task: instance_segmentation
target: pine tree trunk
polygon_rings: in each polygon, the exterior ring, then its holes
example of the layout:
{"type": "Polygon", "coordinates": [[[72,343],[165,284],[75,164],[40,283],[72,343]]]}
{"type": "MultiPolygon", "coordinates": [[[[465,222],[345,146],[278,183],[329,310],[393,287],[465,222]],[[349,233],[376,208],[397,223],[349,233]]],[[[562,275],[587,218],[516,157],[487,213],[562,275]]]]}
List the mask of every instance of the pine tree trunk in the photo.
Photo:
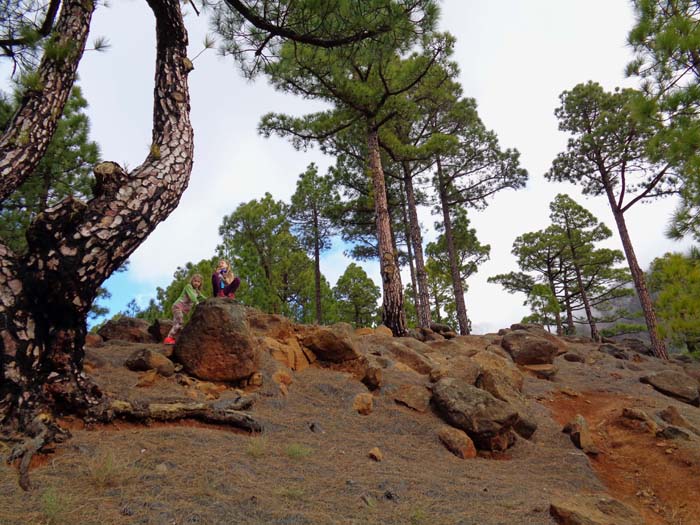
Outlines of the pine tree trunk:
{"type": "Polygon", "coordinates": [[[645,319],[652,348],[656,357],[668,360],[669,358],[664,341],[659,337],[656,316],[643,272],[639,266],[627,228],[623,213],[617,205],[612,189],[606,185],[606,191],[608,198],[616,223],[623,247],[628,263],[645,319]]]}
{"type": "Polygon", "coordinates": [[[437,161],[437,171],[439,186],[439,193],[443,217],[445,236],[450,264],[451,275],[459,328],[461,335],[468,335],[470,332],[469,322],[464,297],[464,292],[455,249],[447,196],[447,189],[445,186],[440,158],[438,156],[437,161]]]}
{"type": "Polygon", "coordinates": [[[370,124],[368,128],[368,142],[369,162],[373,186],[381,276],[383,289],[383,322],[392,332],[396,336],[404,336],[407,332],[406,328],[405,313],[403,307],[403,294],[399,270],[393,250],[391,224],[389,214],[385,181],[381,161],[377,130],[370,124]]]}
{"type": "MultiPolygon", "coordinates": [[[[192,65],[186,57],[187,35],[182,19],[178,0],[149,0],[156,19],[157,44],[152,143],[151,152],[143,164],[127,174],[117,164],[106,162],[95,167],[94,197],[86,203],[69,198],[39,214],[27,232],[27,253],[19,257],[0,244],[0,345],[2,352],[2,366],[0,374],[0,423],[18,432],[36,433],[36,426],[41,425],[45,442],[57,439],[60,430],[53,422],[52,414],[69,412],[96,419],[108,417],[103,396],[82,372],[86,317],[99,287],[175,208],[188,183],[192,165],[193,135],[189,117],[189,97],[187,77],[192,65]]],[[[73,17],[68,26],[89,25],[89,20],[80,6],[93,3],[78,1],[63,5],[73,17]]],[[[15,118],[11,126],[27,126],[30,136],[34,136],[31,127],[44,125],[42,120],[15,118]]],[[[62,72],[44,81],[57,89],[67,76],[62,72]]],[[[26,155],[14,156],[19,170],[24,169],[26,155]]],[[[65,68],[74,71],[76,65],[64,63],[65,68]]],[[[60,116],[63,108],[56,106],[55,113],[60,116]]],[[[61,87],[70,92],[70,85],[61,87]]]]}
{"type": "Polygon", "coordinates": [[[404,181],[408,210],[410,230],[410,244],[412,244],[416,267],[417,281],[418,288],[417,292],[418,300],[416,304],[419,326],[423,328],[429,328],[431,320],[428,285],[422,246],[422,239],[416,206],[416,201],[411,174],[406,162],[403,162],[404,181]]]}
{"type": "Polygon", "coordinates": [[[321,286],[320,255],[319,229],[318,224],[318,210],[314,207],[313,211],[314,231],[314,252],[315,274],[315,299],[316,305],[315,312],[317,324],[322,324],[321,286]]]}
{"type": "Polygon", "coordinates": [[[568,239],[578,286],[579,288],[587,319],[591,333],[591,338],[595,341],[599,342],[601,337],[597,327],[590,303],[584,284],[580,266],[577,261],[576,249],[575,249],[570,229],[567,224],[567,235],[568,239]]]}
{"type": "MultiPolygon", "coordinates": [[[[552,277],[552,269],[550,264],[548,261],[548,282],[550,290],[556,299],[556,289],[554,281],[552,277]]],[[[563,335],[563,328],[560,311],[555,312],[556,332],[558,336],[563,335]]]]}
{"type": "Polygon", "coordinates": [[[401,197],[402,215],[404,226],[404,233],[406,240],[406,247],[409,265],[413,296],[412,299],[417,312],[419,299],[418,292],[418,288],[414,263],[414,259],[412,246],[410,229],[407,209],[405,195],[405,190],[403,186],[403,182],[401,182],[401,197]]]}
{"type": "Polygon", "coordinates": [[[46,152],[52,138],[76,77],[79,62],[83,54],[91,20],[95,7],[95,2],[80,0],[65,0],[52,35],[52,46],[65,49],[66,53],[45,53],[37,70],[38,84],[27,88],[23,94],[21,105],[0,140],[0,204],[4,201],[35,169],[46,152]]]}

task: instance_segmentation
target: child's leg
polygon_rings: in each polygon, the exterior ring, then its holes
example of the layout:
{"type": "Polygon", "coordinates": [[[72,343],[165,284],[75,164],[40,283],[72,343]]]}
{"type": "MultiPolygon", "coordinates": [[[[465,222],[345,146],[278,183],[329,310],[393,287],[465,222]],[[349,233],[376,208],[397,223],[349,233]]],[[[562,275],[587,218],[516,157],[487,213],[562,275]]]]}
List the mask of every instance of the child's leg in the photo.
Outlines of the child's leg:
{"type": "Polygon", "coordinates": [[[176,306],[174,306],[172,310],[173,312],[173,325],[166,338],[177,338],[182,328],[184,317],[184,313],[182,309],[176,306]]]}
{"type": "Polygon", "coordinates": [[[228,285],[224,288],[223,292],[227,295],[234,294],[239,287],[241,282],[239,278],[235,277],[233,281],[228,285]]]}
{"type": "Polygon", "coordinates": [[[225,294],[224,290],[221,287],[221,277],[218,271],[212,274],[212,281],[213,295],[216,297],[223,297],[225,294]]]}

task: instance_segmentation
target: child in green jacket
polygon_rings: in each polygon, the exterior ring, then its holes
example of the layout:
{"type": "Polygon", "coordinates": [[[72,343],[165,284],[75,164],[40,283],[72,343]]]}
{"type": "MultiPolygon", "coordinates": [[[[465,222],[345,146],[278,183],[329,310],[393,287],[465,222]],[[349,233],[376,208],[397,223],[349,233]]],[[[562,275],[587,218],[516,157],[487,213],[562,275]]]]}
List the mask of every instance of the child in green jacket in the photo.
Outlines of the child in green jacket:
{"type": "Polygon", "coordinates": [[[167,345],[174,345],[177,337],[182,329],[184,317],[191,309],[195,305],[206,298],[201,292],[201,288],[203,281],[203,277],[199,274],[194,274],[189,282],[183,289],[180,295],[173,305],[172,309],[173,313],[173,325],[163,343],[167,345]]]}

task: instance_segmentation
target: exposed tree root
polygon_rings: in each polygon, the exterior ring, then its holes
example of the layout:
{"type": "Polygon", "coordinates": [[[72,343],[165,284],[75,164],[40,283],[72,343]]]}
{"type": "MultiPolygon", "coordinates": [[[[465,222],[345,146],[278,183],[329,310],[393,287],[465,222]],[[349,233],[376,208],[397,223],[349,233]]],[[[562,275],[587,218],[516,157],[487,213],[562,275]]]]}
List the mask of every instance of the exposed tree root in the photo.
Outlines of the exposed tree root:
{"type": "MultiPolygon", "coordinates": [[[[230,401],[218,401],[214,403],[142,403],[135,401],[112,400],[103,404],[104,410],[100,413],[92,412],[90,419],[105,422],[111,421],[117,418],[143,422],[160,421],[174,421],[184,419],[195,419],[203,422],[235,427],[251,432],[261,432],[264,426],[249,414],[241,411],[249,408],[253,403],[252,397],[240,397],[230,401]]],[[[26,491],[30,490],[29,468],[32,458],[38,453],[45,452],[52,444],[64,442],[70,436],[70,432],[61,428],[49,413],[39,413],[21,436],[6,434],[2,436],[0,440],[14,444],[6,460],[9,465],[18,461],[19,486],[26,491]]]]}

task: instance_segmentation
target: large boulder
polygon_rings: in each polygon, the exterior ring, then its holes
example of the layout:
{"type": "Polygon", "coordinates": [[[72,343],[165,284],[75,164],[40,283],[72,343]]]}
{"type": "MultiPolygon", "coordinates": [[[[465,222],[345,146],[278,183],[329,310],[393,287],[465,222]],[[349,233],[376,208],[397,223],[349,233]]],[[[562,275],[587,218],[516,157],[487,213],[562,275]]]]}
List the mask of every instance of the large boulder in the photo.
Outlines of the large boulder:
{"type": "Polygon", "coordinates": [[[248,326],[245,308],[224,298],[211,298],[197,306],[190,321],[183,330],[175,346],[174,355],[188,373],[200,379],[214,381],[237,381],[248,377],[258,370],[259,356],[248,326]]]}
{"type": "Polygon", "coordinates": [[[695,406],[700,406],[700,393],[698,387],[698,382],[693,378],[684,373],[673,370],[667,370],[641,377],[639,381],[649,384],[658,391],[666,395],[695,406]]]}
{"type": "Polygon", "coordinates": [[[343,323],[323,327],[319,326],[310,327],[302,337],[301,341],[303,345],[313,351],[319,360],[334,363],[343,363],[349,361],[360,359],[362,357],[352,337],[353,332],[352,327],[343,323]]]}
{"type": "Polygon", "coordinates": [[[515,363],[522,365],[549,364],[553,363],[554,358],[558,353],[561,348],[551,340],[532,333],[526,330],[514,330],[504,335],[501,345],[510,355],[515,363]]]}
{"type": "Polygon", "coordinates": [[[119,340],[140,343],[154,343],[154,338],[148,331],[149,325],[145,320],[124,316],[107,321],[97,332],[105,341],[110,340],[119,340]]]}
{"type": "Polygon", "coordinates": [[[487,392],[467,383],[451,378],[443,378],[433,385],[433,395],[432,400],[436,409],[443,419],[452,425],[465,431],[473,440],[478,448],[489,450],[504,450],[513,443],[513,428],[519,418],[518,413],[509,404],[497,399],[487,392]]]}

